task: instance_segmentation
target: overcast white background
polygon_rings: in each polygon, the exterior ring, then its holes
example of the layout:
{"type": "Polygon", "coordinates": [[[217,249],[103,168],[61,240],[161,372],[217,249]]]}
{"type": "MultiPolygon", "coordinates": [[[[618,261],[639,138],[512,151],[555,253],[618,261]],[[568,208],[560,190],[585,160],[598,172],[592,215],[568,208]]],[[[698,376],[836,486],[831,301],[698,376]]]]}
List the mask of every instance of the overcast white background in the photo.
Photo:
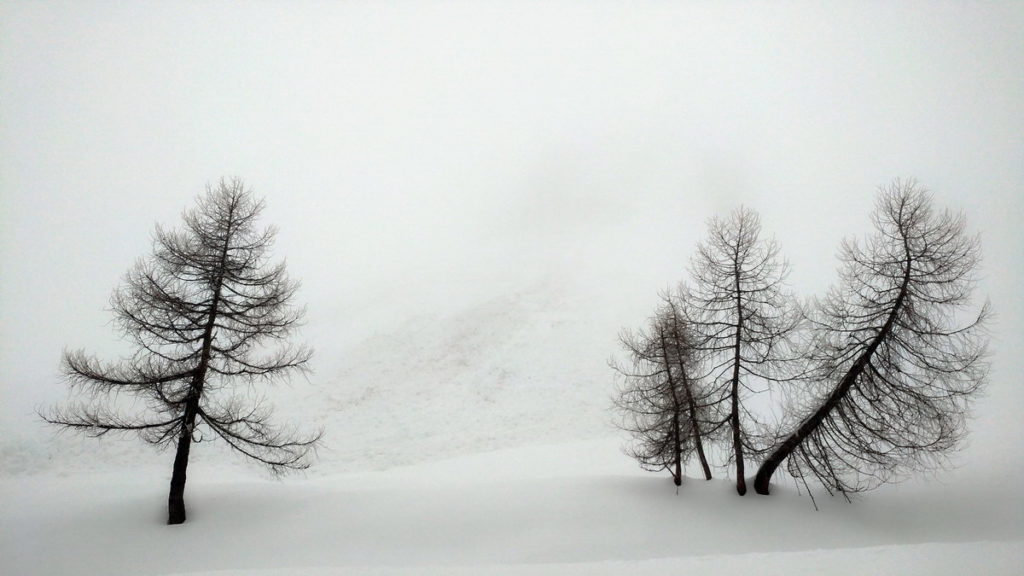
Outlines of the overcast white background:
{"type": "MultiPolygon", "coordinates": [[[[33,411],[64,396],[56,365],[65,346],[112,354],[119,349],[106,310],[109,294],[136,258],[147,255],[154,223],[173,225],[207,183],[235,174],[267,199],[266,221],[281,228],[275,255],[286,258],[309,314],[304,336],[317,350],[314,380],[330,378],[346,365],[341,350],[413,317],[451,312],[515,292],[553,289],[593,310],[595,366],[614,352],[619,327],[642,323],[659,290],[679,280],[707,218],[744,203],[761,213],[765,234],[777,237],[793,268],[791,283],[802,295],[820,293],[832,282],[837,244],[843,236],[867,233],[875,189],[896,177],[914,177],[934,192],[937,205],[965,212],[971,229],[982,234],[984,261],[977,296],[993,301],[993,369],[989,395],[979,403],[974,440],[1021,472],[1022,314],[1024,183],[1024,7],[1020,2],[721,3],[717,2],[240,2],[141,3],[0,2],[0,420],[6,442],[48,440],[33,411]]],[[[611,375],[593,385],[599,404],[607,397],[611,375]]]]}

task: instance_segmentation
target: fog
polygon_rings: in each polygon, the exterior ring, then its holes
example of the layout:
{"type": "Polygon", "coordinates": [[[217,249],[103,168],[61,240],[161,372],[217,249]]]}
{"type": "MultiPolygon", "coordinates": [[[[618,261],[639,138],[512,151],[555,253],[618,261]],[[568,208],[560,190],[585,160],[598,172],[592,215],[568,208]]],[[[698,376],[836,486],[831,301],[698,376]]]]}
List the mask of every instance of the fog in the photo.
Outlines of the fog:
{"type": "Polygon", "coordinates": [[[992,380],[988,396],[978,404],[977,442],[1013,450],[1008,462],[1020,469],[1021,358],[1024,185],[1024,7],[1019,3],[821,3],[358,2],[223,3],[4,2],[0,7],[0,423],[6,435],[47,436],[33,411],[64,396],[56,368],[64,347],[114,354],[121,349],[105,309],[111,292],[135,260],[148,254],[154,224],[175,225],[198,193],[223,176],[239,176],[267,201],[266,222],[281,229],[274,253],[304,285],[297,298],[309,308],[304,336],[317,350],[315,379],[329,377],[346,364],[341,350],[414,317],[443,316],[510,293],[555,290],[598,320],[596,359],[615,353],[615,331],[644,321],[660,290],[680,280],[707,218],[744,204],[760,212],[765,234],[776,236],[793,269],[789,283],[803,295],[819,294],[832,282],[839,239],[867,232],[875,190],[896,177],[914,177],[933,192],[938,205],[965,212],[969,226],[982,237],[984,260],[977,299],[991,298],[995,311],[992,380]]]}

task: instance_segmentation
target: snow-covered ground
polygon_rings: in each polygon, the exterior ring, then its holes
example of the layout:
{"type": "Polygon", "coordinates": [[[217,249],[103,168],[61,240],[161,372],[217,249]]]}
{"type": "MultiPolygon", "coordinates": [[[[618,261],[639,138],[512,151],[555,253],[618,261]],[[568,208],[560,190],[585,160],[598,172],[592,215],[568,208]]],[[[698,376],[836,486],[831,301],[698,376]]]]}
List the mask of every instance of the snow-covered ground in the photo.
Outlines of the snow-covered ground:
{"type": "Polygon", "coordinates": [[[1008,483],[919,482],[888,488],[855,503],[819,498],[819,512],[790,486],[778,486],[772,497],[736,496],[729,481],[688,479],[678,493],[666,477],[640,473],[617,452],[618,440],[613,439],[504,450],[377,472],[328,475],[278,481],[249,477],[213,466],[195,466],[188,489],[189,521],[177,527],[163,526],[166,474],[156,467],[74,477],[26,476],[1,480],[5,503],[0,523],[0,554],[4,574],[79,575],[234,574],[288,575],[309,574],[657,574],[695,569],[717,574],[1019,574],[1024,564],[1024,525],[1020,522],[1022,498],[1008,483]]]}

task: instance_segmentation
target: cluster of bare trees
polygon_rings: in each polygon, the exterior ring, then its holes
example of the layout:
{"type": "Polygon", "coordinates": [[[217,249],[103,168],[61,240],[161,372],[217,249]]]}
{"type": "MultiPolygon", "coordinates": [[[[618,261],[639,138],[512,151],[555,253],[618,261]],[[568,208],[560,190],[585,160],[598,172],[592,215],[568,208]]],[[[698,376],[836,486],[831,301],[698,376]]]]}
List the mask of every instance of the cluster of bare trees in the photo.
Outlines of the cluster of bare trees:
{"type": "Polygon", "coordinates": [[[697,377],[697,337],[683,315],[683,309],[673,295],[665,294],[663,303],[647,328],[636,332],[627,331],[622,334],[621,341],[633,361],[627,368],[612,362],[612,367],[624,377],[624,383],[615,402],[623,415],[623,426],[634,435],[636,442],[629,452],[645,468],[656,471],[669,469],[677,486],[682,483],[682,465],[694,452],[698,457],[706,479],[712,478],[704,445],[709,439],[719,434],[723,423],[714,421],[715,391],[697,377]]]}
{"type": "MultiPolygon", "coordinates": [[[[853,493],[941,461],[964,435],[968,404],[986,378],[984,324],[989,308],[965,320],[979,249],[977,239],[966,236],[963,217],[933,210],[929,195],[912,182],[895,182],[880,194],[874,215],[875,233],[864,242],[847,241],[842,245],[839,283],[825,296],[801,306],[784,285],[788,269],[775,242],[762,238],[758,215],[742,207],[725,220],[713,218],[692,262],[690,282],[665,295],[647,327],[620,337],[630,362],[611,366],[622,376],[615,404],[635,441],[629,452],[645,469],[670,471],[677,486],[682,483],[684,464],[696,455],[706,479],[711,479],[710,453],[723,455],[722,464],[734,466],[738,492],[745,495],[747,459],[760,460],[753,487],[765,495],[780,464],[797,480],[815,479],[830,492],[853,493]],[[749,401],[775,386],[789,396],[782,419],[765,423],[749,401]]],[[[181,231],[155,230],[153,254],[130,270],[111,300],[118,326],[136,350],[129,358],[107,363],[79,351],[65,353],[62,366],[66,379],[82,400],[41,414],[48,422],[99,437],[112,431],[134,433],[151,444],[176,448],[168,504],[168,524],[185,522],[184,488],[191,444],[218,437],[232,449],[276,472],[306,468],[322,433],[303,434],[271,425],[257,386],[305,370],[312,351],[285,343],[303,313],[291,305],[297,286],[286,274],[284,264],[267,261],[276,230],[256,227],[263,205],[241,181],[221,181],[185,213],[181,231]],[[124,392],[144,400],[145,411],[119,410],[116,398],[124,392]]]]}
{"type": "Polygon", "coordinates": [[[666,296],[645,330],[622,333],[621,342],[632,363],[627,367],[612,363],[621,380],[615,404],[634,442],[630,452],[647,469],[669,469],[678,486],[684,465],[696,449],[706,478],[711,478],[705,450],[710,443],[734,466],[738,493],[746,493],[746,457],[760,460],[753,488],[768,495],[773,475],[782,463],[799,483],[814,479],[830,493],[851,494],[916,471],[939,466],[964,436],[969,403],[986,379],[984,323],[989,313],[987,303],[977,314],[967,314],[979,252],[978,239],[967,235],[963,216],[933,209],[930,195],[913,181],[895,181],[879,194],[873,216],[875,232],[864,241],[843,241],[839,282],[823,297],[800,304],[784,287],[787,268],[774,241],[761,239],[758,215],[742,207],[725,220],[714,219],[690,266],[691,280],[666,296]],[[786,398],[781,416],[766,424],[748,405],[751,398],[773,388],[786,398]]]}

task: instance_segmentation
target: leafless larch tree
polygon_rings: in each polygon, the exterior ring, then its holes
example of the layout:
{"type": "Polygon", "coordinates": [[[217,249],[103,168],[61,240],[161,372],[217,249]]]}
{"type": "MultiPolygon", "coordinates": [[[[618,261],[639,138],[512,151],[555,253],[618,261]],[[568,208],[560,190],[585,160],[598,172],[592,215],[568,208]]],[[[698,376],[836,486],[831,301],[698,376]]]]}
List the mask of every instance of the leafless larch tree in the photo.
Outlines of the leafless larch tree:
{"type": "Polygon", "coordinates": [[[764,426],[744,405],[744,399],[753,393],[764,392],[772,381],[787,375],[791,352],[791,339],[801,322],[802,312],[783,283],[788,271],[788,265],[779,258],[779,249],[775,240],[762,240],[759,216],[751,210],[741,207],[733,212],[728,219],[712,218],[706,240],[700,243],[691,265],[692,285],[687,295],[688,321],[698,335],[705,373],[698,376],[707,380],[722,391],[722,422],[728,426],[732,437],[732,457],[735,463],[737,491],[741,496],[746,493],[745,452],[760,453],[770,442],[764,426]]]}
{"type": "Polygon", "coordinates": [[[303,435],[268,424],[269,410],[253,391],[253,384],[280,379],[306,368],[312,350],[282,343],[301,319],[302,311],[289,305],[298,285],[287,278],[284,263],[269,264],[267,252],[272,244],[276,230],[256,228],[263,205],[238,179],[212,186],[185,215],[183,231],[156,230],[153,255],[128,271],[123,285],[112,296],[112,306],[119,328],[137,349],[130,358],[106,364],[80,351],[64,353],[62,369],[68,382],[85,400],[42,414],[46,421],[97,437],[112,431],[138,434],[143,440],[162,447],[177,444],[169,496],[169,525],[185,522],[184,489],[191,444],[202,438],[220,437],[234,450],[278,472],[309,467],[309,454],[322,434],[303,435]],[[125,392],[145,399],[146,412],[128,414],[114,406],[114,398],[125,392]]]}
{"type": "Polygon", "coordinates": [[[682,303],[666,294],[663,303],[645,330],[623,332],[620,339],[631,363],[626,368],[612,361],[611,366],[623,378],[614,402],[622,419],[621,426],[633,435],[634,443],[627,451],[646,469],[654,471],[669,470],[677,487],[682,483],[683,463],[696,453],[706,479],[711,479],[711,472],[704,450],[706,435],[705,427],[715,426],[711,421],[713,397],[693,375],[697,370],[696,337],[687,325],[680,308],[682,303]]]}
{"type": "Polygon", "coordinates": [[[785,460],[790,474],[799,480],[816,479],[828,492],[852,493],[867,489],[911,471],[939,465],[963,436],[970,399],[982,386],[986,377],[984,321],[988,315],[987,303],[977,315],[964,313],[974,284],[973,273],[979,258],[978,238],[966,235],[963,216],[933,210],[930,195],[912,181],[896,181],[880,194],[873,217],[876,233],[865,242],[845,241],[841,247],[840,281],[816,306],[811,314],[810,383],[813,393],[800,407],[795,425],[764,461],[755,479],[755,491],[768,495],[773,474],[785,460]]]}

